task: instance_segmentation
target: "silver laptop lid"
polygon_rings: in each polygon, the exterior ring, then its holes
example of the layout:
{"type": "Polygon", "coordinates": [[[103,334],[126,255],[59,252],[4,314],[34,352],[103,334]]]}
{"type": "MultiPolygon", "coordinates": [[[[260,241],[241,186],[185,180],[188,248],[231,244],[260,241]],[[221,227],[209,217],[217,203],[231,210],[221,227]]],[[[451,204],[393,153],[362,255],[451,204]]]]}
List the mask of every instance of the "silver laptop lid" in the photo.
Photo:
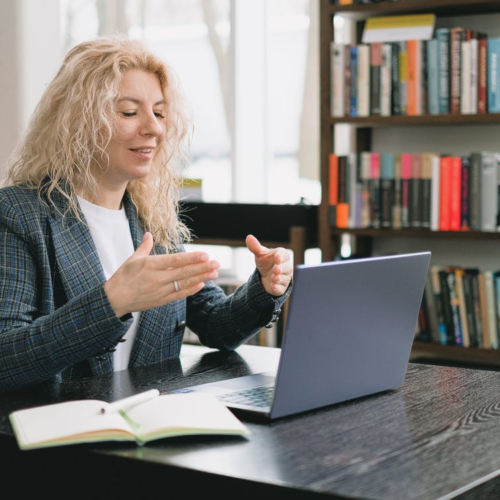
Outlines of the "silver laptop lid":
{"type": "Polygon", "coordinates": [[[329,262],[313,266],[302,265],[297,267],[294,278],[295,283],[292,295],[282,347],[283,351],[277,376],[271,419],[399,387],[404,381],[431,256],[430,252],[418,253],[329,262]]]}

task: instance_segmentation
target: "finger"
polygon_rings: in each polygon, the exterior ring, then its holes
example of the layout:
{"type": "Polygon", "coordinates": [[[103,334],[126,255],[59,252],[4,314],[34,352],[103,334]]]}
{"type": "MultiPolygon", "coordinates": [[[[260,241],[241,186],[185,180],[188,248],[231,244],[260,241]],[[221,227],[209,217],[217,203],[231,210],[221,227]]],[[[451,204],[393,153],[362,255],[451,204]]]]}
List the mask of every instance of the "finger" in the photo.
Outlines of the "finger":
{"type": "Polygon", "coordinates": [[[129,261],[134,260],[148,256],[150,254],[153,247],[153,239],[151,233],[147,232],[144,235],[141,243],[132,256],[128,259],[129,261]]]}
{"type": "Polygon", "coordinates": [[[255,237],[252,235],[248,235],[246,238],[245,242],[247,247],[255,256],[261,255],[266,253],[270,250],[268,248],[260,244],[259,240],[255,237]]]}
{"type": "Polygon", "coordinates": [[[183,252],[179,253],[162,255],[155,255],[151,257],[157,270],[161,271],[164,270],[178,269],[193,264],[205,263],[210,260],[208,254],[204,252],[183,252]]]}

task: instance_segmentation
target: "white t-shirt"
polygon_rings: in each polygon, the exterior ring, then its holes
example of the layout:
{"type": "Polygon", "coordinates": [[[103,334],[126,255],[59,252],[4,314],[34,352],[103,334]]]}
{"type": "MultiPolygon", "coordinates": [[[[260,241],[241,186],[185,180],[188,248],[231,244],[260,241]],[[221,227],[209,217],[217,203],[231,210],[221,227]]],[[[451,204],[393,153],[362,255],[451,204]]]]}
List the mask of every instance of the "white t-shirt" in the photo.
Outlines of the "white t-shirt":
{"type": "MultiPolygon", "coordinates": [[[[80,207],[85,217],[102,265],[106,279],[110,278],[116,271],[135,251],[132,238],[128,219],[124,208],[117,210],[112,210],[93,204],[82,198],[78,197],[80,207]]],[[[118,343],[117,349],[114,353],[114,371],[127,369],[141,313],[133,312],[133,323],[125,335],[126,341],[118,343]]]]}

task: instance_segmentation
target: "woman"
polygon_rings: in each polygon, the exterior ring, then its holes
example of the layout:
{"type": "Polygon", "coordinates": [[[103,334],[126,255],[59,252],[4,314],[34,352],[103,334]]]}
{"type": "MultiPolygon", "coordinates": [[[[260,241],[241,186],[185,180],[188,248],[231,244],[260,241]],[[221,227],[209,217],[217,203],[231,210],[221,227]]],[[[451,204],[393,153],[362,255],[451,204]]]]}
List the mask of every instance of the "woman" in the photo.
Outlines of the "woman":
{"type": "Polygon", "coordinates": [[[218,263],[203,252],[185,252],[182,245],[189,240],[189,231],[178,218],[178,188],[189,135],[188,124],[172,71],[139,42],[115,36],[82,43],[71,50],[40,101],[24,137],[8,164],[8,185],[0,191],[0,391],[12,390],[49,380],[61,380],[151,364],[178,357],[186,325],[196,333],[204,345],[223,350],[234,349],[271,321],[276,321],[283,303],[290,292],[292,266],[286,249],[267,249],[249,234],[246,245],[255,256],[256,270],[245,284],[228,298],[211,280],[217,277],[218,263]]]}

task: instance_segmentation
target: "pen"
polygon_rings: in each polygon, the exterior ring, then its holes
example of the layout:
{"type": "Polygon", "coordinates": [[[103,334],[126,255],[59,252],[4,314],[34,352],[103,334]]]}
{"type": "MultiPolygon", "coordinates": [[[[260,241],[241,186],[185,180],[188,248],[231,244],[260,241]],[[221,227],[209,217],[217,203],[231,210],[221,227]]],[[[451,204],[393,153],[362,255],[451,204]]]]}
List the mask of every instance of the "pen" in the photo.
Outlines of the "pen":
{"type": "Polygon", "coordinates": [[[101,408],[101,414],[117,412],[121,410],[125,410],[140,403],[147,401],[154,398],[160,394],[157,389],[153,389],[117,401],[112,403],[105,407],[101,408]]]}

